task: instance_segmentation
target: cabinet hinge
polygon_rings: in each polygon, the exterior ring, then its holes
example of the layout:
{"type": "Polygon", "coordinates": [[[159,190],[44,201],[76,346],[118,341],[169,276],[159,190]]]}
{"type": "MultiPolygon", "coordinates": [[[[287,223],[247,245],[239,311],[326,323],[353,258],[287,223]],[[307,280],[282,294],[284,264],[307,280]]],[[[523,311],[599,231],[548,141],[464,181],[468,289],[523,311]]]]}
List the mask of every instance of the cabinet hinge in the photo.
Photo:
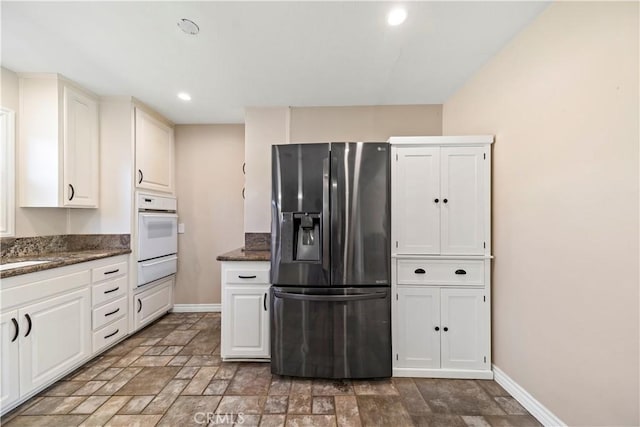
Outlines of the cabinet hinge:
{"type": "Polygon", "coordinates": [[[487,361],[486,355],[484,358],[484,363],[488,362],[487,361]]]}
{"type": "Polygon", "coordinates": [[[396,356],[396,360],[399,360],[399,357],[397,353],[396,356]]]}

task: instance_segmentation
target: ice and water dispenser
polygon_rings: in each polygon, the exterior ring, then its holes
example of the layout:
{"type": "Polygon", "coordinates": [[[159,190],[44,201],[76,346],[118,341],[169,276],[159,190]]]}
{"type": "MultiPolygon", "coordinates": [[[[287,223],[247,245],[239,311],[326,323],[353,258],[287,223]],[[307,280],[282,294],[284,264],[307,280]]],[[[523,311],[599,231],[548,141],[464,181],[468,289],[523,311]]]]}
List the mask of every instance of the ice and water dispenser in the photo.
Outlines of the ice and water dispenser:
{"type": "Polygon", "coordinates": [[[282,254],[282,260],[286,262],[297,262],[320,263],[322,255],[321,213],[297,212],[283,212],[281,228],[282,254]]]}

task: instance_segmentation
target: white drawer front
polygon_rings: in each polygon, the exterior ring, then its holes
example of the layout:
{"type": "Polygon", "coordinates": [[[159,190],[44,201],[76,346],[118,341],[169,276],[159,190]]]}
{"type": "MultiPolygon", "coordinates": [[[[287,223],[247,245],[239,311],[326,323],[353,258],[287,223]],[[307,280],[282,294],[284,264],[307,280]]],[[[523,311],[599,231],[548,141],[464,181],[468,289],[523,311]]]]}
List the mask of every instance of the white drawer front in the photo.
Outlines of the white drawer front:
{"type": "Polygon", "coordinates": [[[95,285],[92,288],[92,305],[95,307],[103,303],[117,298],[126,294],[128,283],[128,277],[124,276],[119,278],[95,285]]]}
{"type": "Polygon", "coordinates": [[[243,284],[251,284],[255,283],[264,284],[268,284],[270,279],[269,274],[270,272],[268,268],[266,269],[230,269],[226,270],[226,283],[243,284]]]}
{"type": "Polygon", "coordinates": [[[120,263],[112,264],[105,266],[92,269],[92,282],[96,282],[113,278],[118,277],[124,275],[128,272],[128,262],[121,262],[120,263]]]}
{"type": "Polygon", "coordinates": [[[484,262],[480,260],[405,260],[399,259],[397,266],[398,284],[405,284],[453,285],[460,285],[475,286],[484,284],[484,262]]]}
{"type": "Polygon", "coordinates": [[[112,302],[108,303],[101,307],[93,310],[93,329],[95,330],[126,315],[127,311],[126,295],[121,297],[121,298],[112,302]]]}
{"type": "Polygon", "coordinates": [[[150,260],[138,262],[138,287],[164,277],[177,273],[177,256],[175,255],[168,256],[150,260]]]}
{"type": "Polygon", "coordinates": [[[123,317],[115,322],[93,333],[92,342],[94,354],[107,346],[119,340],[127,335],[127,318],[123,317]]]}

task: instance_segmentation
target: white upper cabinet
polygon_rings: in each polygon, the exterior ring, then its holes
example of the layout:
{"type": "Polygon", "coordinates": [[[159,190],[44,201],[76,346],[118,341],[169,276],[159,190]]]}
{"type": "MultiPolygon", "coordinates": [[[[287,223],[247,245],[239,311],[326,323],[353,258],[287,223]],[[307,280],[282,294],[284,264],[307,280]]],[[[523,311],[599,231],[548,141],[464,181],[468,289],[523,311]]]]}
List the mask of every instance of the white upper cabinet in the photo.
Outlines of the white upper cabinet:
{"type": "Polygon", "coordinates": [[[170,193],[174,192],[174,131],[172,127],[149,114],[137,107],[135,110],[136,186],[140,188],[170,193]]]}
{"type": "Polygon", "coordinates": [[[489,195],[490,177],[490,154],[489,143],[466,146],[442,142],[421,145],[416,143],[394,145],[392,149],[392,194],[393,212],[392,237],[394,255],[481,255],[490,254],[489,242],[490,230],[490,199],[489,195]]]}
{"type": "Polygon", "coordinates": [[[440,152],[442,173],[441,174],[440,193],[442,200],[440,216],[441,220],[441,254],[459,254],[476,255],[483,254],[485,238],[484,229],[484,210],[485,192],[484,177],[485,147],[443,147],[440,152]]]}
{"type": "Polygon", "coordinates": [[[440,253],[440,208],[438,200],[440,192],[439,184],[440,180],[440,149],[436,147],[407,147],[397,151],[392,195],[394,204],[393,229],[396,233],[395,239],[397,243],[396,252],[401,253],[440,253]]]}
{"type": "Polygon", "coordinates": [[[21,75],[20,80],[20,138],[19,142],[20,186],[20,205],[24,207],[54,207],[97,208],[99,200],[99,148],[98,103],[97,97],[58,75],[21,75]]]}

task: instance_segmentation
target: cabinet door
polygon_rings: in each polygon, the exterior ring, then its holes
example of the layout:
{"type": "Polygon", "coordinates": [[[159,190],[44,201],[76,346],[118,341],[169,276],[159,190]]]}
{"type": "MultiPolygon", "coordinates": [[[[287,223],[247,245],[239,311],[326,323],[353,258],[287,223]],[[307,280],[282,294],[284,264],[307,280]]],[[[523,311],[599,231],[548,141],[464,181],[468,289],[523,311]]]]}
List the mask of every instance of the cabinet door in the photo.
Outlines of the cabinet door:
{"type": "Polygon", "coordinates": [[[174,145],[173,129],[136,107],[135,126],[136,162],[137,175],[136,179],[137,187],[159,191],[173,193],[174,145]]]}
{"type": "Polygon", "coordinates": [[[19,341],[18,310],[4,313],[0,317],[0,408],[5,408],[18,400],[20,396],[19,355],[19,341]]]}
{"type": "Polygon", "coordinates": [[[223,298],[224,312],[222,318],[221,352],[223,357],[251,357],[268,358],[270,354],[269,329],[269,285],[259,285],[241,286],[225,286],[223,298]]]}
{"type": "Polygon", "coordinates": [[[439,288],[402,286],[398,286],[394,325],[396,339],[397,367],[410,368],[440,368],[440,331],[435,328],[440,329],[440,292],[439,288]]]}
{"type": "Polygon", "coordinates": [[[38,303],[27,306],[19,311],[19,318],[21,322],[20,353],[20,393],[22,397],[32,390],[53,380],[58,376],[90,356],[91,352],[91,323],[90,290],[86,289],[75,291],[38,303]]]}
{"type": "Polygon", "coordinates": [[[64,158],[63,162],[64,176],[62,194],[62,205],[69,207],[98,207],[99,195],[99,147],[98,124],[98,106],[97,101],[66,85],[64,89],[64,158]]]}
{"type": "Polygon", "coordinates": [[[484,217],[485,211],[484,200],[485,196],[484,171],[484,147],[442,147],[441,152],[441,165],[442,169],[441,182],[441,188],[442,204],[441,208],[442,228],[441,253],[446,254],[471,255],[484,253],[484,217]]]}
{"type": "Polygon", "coordinates": [[[441,321],[442,369],[480,369],[487,368],[485,360],[486,353],[485,346],[488,341],[486,337],[488,330],[488,309],[484,300],[484,291],[477,289],[441,289],[441,321]]]}
{"type": "Polygon", "coordinates": [[[160,283],[146,285],[147,287],[152,286],[148,289],[134,296],[135,318],[134,325],[135,331],[154,320],[171,309],[173,305],[173,289],[174,277],[165,279],[160,283]]]}
{"type": "Polygon", "coordinates": [[[392,226],[395,243],[395,252],[399,254],[440,254],[440,147],[402,147],[396,149],[397,160],[393,162],[392,180],[393,184],[392,201],[393,205],[392,226]]]}

